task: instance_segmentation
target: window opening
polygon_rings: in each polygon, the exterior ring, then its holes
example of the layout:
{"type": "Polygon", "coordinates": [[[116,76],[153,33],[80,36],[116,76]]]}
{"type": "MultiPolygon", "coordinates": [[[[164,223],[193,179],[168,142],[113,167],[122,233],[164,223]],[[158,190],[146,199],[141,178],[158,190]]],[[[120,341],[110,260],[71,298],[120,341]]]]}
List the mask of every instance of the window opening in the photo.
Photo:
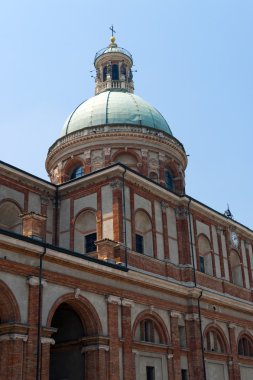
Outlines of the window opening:
{"type": "Polygon", "coordinates": [[[80,166],[80,167],[75,168],[72,173],[70,179],[73,179],[83,176],[84,172],[84,171],[83,167],[80,166]]]}
{"type": "Polygon", "coordinates": [[[151,320],[143,320],[141,324],[141,340],[148,342],[154,342],[154,322],[151,320]]]}
{"type": "Polygon", "coordinates": [[[113,64],[112,67],[112,80],[119,80],[119,69],[117,64],[113,64]]]}
{"type": "Polygon", "coordinates": [[[173,189],[173,179],[172,175],[169,170],[166,170],[165,173],[165,186],[167,189],[172,191],[173,189]]]}
{"type": "Polygon", "coordinates": [[[97,234],[95,233],[91,233],[93,234],[86,235],[85,238],[85,253],[88,253],[96,251],[96,247],[95,242],[97,239],[97,234]]]}
{"type": "Polygon", "coordinates": [[[203,256],[199,256],[200,267],[200,271],[203,273],[205,273],[205,260],[203,256]]]}
{"type": "Polygon", "coordinates": [[[155,368],[152,366],[147,366],[146,369],[146,376],[147,380],[155,380],[155,368]]]}
{"type": "Polygon", "coordinates": [[[106,81],[107,79],[107,66],[104,66],[103,71],[103,81],[106,81]]]}
{"type": "Polygon", "coordinates": [[[188,380],[188,371],[185,369],[181,369],[181,379],[184,380],[188,380]]]}
{"type": "Polygon", "coordinates": [[[140,253],[144,253],[144,247],[143,236],[138,234],[136,234],[136,252],[140,253]]]}
{"type": "Polygon", "coordinates": [[[186,331],[185,326],[179,326],[179,335],[180,343],[180,347],[186,347],[186,331]]]}
{"type": "Polygon", "coordinates": [[[244,337],[240,339],[238,346],[238,354],[244,356],[253,357],[253,344],[245,337],[244,337]]]}

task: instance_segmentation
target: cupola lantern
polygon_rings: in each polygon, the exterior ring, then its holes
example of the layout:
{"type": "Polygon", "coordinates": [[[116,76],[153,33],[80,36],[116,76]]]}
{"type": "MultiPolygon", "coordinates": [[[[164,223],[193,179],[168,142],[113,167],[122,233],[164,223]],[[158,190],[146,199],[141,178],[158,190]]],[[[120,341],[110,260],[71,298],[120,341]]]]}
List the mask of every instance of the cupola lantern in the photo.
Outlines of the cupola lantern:
{"type": "Polygon", "coordinates": [[[117,46],[115,36],[112,36],[110,40],[109,46],[101,50],[95,55],[94,64],[96,71],[96,79],[95,94],[98,94],[104,91],[111,89],[115,89],[124,90],[133,93],[134,91],[134,87],[132,69],[133,62],[131,54],[125,49],[117,46]]]}

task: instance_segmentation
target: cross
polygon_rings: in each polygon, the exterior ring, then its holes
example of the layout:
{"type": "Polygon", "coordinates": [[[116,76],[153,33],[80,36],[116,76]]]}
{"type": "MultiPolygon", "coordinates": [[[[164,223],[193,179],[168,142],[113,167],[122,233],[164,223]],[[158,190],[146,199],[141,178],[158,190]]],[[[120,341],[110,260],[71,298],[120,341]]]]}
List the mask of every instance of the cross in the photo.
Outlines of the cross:
{"type": "Polygon", "coordinates": [[[112,37],[114,34],[115,32],[116,34],[116,32],[113,27],[113,25],[108,29],[110,29],[112,33],[112,37]]]}

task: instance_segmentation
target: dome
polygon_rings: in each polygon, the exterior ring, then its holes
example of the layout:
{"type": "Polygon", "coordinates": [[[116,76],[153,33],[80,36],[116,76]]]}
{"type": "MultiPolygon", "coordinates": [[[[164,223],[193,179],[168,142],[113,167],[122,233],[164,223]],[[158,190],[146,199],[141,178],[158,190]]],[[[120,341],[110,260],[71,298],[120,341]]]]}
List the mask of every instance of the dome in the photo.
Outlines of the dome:
{"type": "Polygon", "coordinates": [[[66,121],[61,135],[62,137],[73,132],[86,128],[104,125],[135,125],[144,127],[148,127],[165,132],[170,135],[173,135],[168,124],[162,115],[151,105],[138,96],[126,91],[108,90],[110,91],[105,91],[81,103],[69,117],[66,121]]]}

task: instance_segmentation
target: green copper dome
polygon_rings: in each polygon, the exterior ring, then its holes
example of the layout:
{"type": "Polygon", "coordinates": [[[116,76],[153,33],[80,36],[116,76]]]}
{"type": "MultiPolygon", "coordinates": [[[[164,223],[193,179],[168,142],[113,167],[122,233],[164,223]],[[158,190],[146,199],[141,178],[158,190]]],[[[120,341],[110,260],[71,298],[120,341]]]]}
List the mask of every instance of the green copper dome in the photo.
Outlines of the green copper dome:
{"type": "Polygon", "coordinates": [[[125,91],[109,90],[110,91],[105,91],[85,101],[75,109],[75,110],[66,121],[61,135],[62,137],[73,132],[86,128],[104,125],[133,125],[153,128],[171,135],[172,133],[168,124],[164,118],[155,108],[138,96],[125,91]]]}

